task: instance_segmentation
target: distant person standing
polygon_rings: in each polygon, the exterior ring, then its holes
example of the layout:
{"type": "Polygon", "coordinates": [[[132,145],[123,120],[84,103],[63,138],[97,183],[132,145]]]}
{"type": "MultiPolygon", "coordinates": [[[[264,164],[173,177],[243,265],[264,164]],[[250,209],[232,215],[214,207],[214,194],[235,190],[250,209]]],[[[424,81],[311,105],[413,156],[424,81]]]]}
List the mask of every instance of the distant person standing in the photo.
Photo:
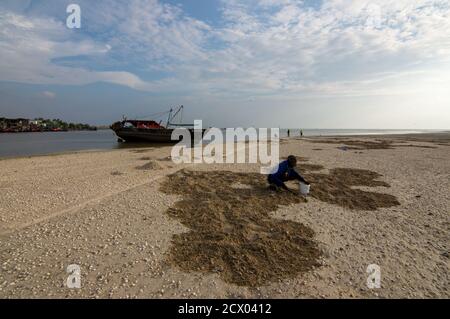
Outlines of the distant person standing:
{"type": "Polygon", "coordinates": [[[290,137],[290,129],[288,129],[287,132],[287,136],[290,137]]]}
{"type": "Polygon", "coordinates": [[[303,131],[304,130],[300,129],[300,136],[303,137],[303,131]]]}

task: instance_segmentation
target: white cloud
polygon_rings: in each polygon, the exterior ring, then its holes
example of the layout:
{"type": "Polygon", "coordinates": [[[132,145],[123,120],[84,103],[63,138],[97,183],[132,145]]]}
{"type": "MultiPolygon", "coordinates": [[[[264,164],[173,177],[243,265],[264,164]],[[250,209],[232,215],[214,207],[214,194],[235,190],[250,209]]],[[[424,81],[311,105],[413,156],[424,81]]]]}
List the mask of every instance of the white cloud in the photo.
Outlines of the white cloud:
{"type": "Polygon", "coordinates": [[[49,91],[44,91],[41,93],[42,97],[50,99],[54,99],[56,97],[56,93],[49,91]]]}
{"type": "Polygon", "coordinates": [[[0,12],[0,56],[1,80],[39,84],[85,84],[103,80],[114,83],[126,84],[125,79],[132,77],[125,72],[98,72],[81,69],[59,66],[51,62],[53,59],[80,55],[104,55],[110,50],[107,46],[88,39],[77,41],[71,40],[67,30],[62,23],[52,19],[31,18],[11,13],[0,12]]]}
{"type": "Polygon", "coordinates": [[[236,95],[252,96],[263,95],[294,96],[353,96],[388,94],[406,94],[433,77],[438,79],[436,86],[448,85],[450,42],[450,5],[447,0],[328,0],[319,8],[307,7],[303,1],[287,0],[279,1],[269,0],[223,1],[223,27],[214,27],[186,15],[179,7],[163,4],[155,0],[115,1],[110,0],[94,2],[81,0],[79,5],[90,10],[82,10],[83,28],[79,33],[68,30],[61,21],[41,14],[28,16],[4,10],[0,12],[0,80],[44,84],[84,84],[102,81],[128,86],[140,90],[156,92],[186,92],[190,94],[236,95]],[[56,60],[76,56],[89,57],[90,64],[62,63],[56,60]],[[163,72],[163,76],[153,78],[145,74],[163,72]]]}

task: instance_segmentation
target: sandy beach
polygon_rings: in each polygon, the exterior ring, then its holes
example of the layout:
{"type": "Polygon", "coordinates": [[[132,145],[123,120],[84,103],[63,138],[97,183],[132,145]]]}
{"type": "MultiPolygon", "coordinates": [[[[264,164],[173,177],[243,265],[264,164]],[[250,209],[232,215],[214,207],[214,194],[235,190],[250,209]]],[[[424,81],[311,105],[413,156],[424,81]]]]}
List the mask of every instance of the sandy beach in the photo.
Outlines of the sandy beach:
{"type": "MultiPolygon", "coordinates": [[[[286,193],[276,193],[269,190],[257,164],[174,164],[170,159],[170,147],[96,151],[0,160],[0,298],[449,298],[450,210],[450,133],[390,136],[293,138],[281,140],[280,156],[296,155],[299,159],[298,169],[313,185],[308,199],[286,193]],[[66,288],[67,266],[72,264],[81,266],[81,289],[66,288]],[[367,266],[378,264],[381,270],[381,289],[367,288],[367,266]]],[[[293,182],[289,187],[298,189],[293,182]]]]}

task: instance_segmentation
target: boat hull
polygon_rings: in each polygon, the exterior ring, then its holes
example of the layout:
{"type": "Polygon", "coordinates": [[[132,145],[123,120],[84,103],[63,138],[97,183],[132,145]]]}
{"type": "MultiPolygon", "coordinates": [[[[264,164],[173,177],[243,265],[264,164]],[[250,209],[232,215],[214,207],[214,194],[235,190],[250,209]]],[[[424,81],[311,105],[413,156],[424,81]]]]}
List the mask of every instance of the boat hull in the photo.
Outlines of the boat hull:
{"type": "MultiPolygon", "coordinates": [[[[118,137],[126,142],[141,143],[155,143],[174,144],[178,143],[181,139],[177,140],[172,140],[172,135],[173,129],[149,129],[127,128],[121,128],[114,131],[118,137]]],[[[192,139],[194,136],[194,130],[190,130],[192,139]]]]}
{"type": "Polygon", "coordinates": [[[138,129],[130,128],[132,129],[123,128],[118,130],[113,130],[119,138],[127,142],[136,142],[159,143],[176,143],[179,141],[172,141],[171,137],[173,130],[171,129],[138,129]]]}

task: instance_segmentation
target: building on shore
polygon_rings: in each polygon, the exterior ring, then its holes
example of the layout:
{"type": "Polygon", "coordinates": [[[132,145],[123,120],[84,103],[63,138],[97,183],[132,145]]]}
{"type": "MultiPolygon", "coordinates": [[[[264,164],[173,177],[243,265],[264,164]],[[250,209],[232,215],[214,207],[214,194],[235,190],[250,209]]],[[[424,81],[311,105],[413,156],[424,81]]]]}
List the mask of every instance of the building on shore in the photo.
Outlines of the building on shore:
{"type": "Polygon", "coordinates": [[[31,132],[40,132],[53,131],[57,132],[64,131],[94,130],[98,129],[87,124],[83,124],[67,123],[61,120],[57,119],[52,120],[39,118],[31,120],[23,118],[17,118],[13,119],[7,118],[0,118],[0,133],[8,133],[31,132]]]}
{"type": "Polygon", "coordinates": [[[24,132],[29,130],[30,122],[28,119],[20,118],[12,119],[4,118],[0,118],[0,127],[3,131],[20,132],[24,132]]]}

